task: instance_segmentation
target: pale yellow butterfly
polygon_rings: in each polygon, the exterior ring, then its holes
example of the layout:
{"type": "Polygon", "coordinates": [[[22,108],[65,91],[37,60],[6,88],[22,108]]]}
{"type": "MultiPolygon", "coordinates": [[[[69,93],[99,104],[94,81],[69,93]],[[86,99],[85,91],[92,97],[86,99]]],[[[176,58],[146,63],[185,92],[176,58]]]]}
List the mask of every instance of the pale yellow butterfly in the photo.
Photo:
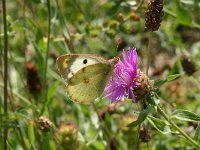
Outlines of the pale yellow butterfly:
{"type": "Polygon", "coordinates": [[[118,59],[119,58],[113,58],[115,59],[108,60],[103,57],[97,55],[91,54],[66,54],[57,58],[57,64],[58,70],[61,76],[65,81],[66,85],[66,91],[70,99],[73,101],[81,103],[91,103],[101,95],[111,74],[113,69],[113,65],[117,63],[118,59]]]}

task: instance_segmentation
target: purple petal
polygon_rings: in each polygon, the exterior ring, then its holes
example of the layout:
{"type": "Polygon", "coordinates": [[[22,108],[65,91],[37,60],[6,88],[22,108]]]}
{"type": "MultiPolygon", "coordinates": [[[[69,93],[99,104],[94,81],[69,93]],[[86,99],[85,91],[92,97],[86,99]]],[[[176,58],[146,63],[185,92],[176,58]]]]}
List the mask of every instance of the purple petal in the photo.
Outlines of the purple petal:
{"type": "Polygon", "coordinates": [[[106,95],[104,96],[110,98],[111,102],[116,102],[128,96],[128,94],[130,94],[133,100],[134,101],[135,101],[135,97],[133,92],[133,88],[139,84],[136,82],[135,81],[136,78],[140,76],[137,72],[138,62],[138,58],[136,48],[129,48],[129,50],[127,51],[122,51],[123,61],[119,60],[118,62],[115,66],[112,77],[110,79],[108,84],[105,88],[104,91],[106,95]]]}
{"type": "Polygon", "coordinates": [[[131,88],[129,91],[131,95],[132,101],[135,102],[136,101],[135,96],[131,88]]]}

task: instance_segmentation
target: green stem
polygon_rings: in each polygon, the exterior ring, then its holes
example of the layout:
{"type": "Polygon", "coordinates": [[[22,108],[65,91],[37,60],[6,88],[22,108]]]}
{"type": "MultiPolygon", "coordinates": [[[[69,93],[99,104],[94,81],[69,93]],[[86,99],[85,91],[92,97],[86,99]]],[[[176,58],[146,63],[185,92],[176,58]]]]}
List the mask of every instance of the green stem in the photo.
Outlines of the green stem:
{"type": "Polygon", "coordinates": [[[23,134],[20,128],[18,128],[19,136],[19,137],[21,141],[22,146],[24,150],[28,150],[28,148],[26,146],[23,136],[23,134]]]}
{"type": "Polygon", "coordinates": [[[60,12],[64,25],[67,32],[69,38],[66,37],[64,33],[63,35],[64,37],[68,47],[71,53],[75,53],[75,49],[72,42],[71,37],[71,35],[69,29],[67,25],[67,22],[65,21],[65,17],[62,11],[62,9],[58,1],[59,0],[56,0],[57,8],[58,6],[58,11],[60,12]]]}
{"type": "Polygon", "coordinates": [[[140,7],[141,9],[141,7],[144,2],[144,0],[140,0],[139,4],[137,6],[134,10],[135,11],[139,10],[140,7]]]}
{"type": "Polygon", "coordinates": [[[147,51],[147,61],[146,70],[146,74],[148,77],[148,72],[150,64],[151,59],[151,55],[152,43],[152,38],[153,34],[152,33],[154,32],[150,31],[149,32],[149,39],[147,51]]]}
{"type": "Polygon", "coordinates": [[[200,145],[194,140],[183,131],[172,121],[162,109],[158,106],[157,105],[158,112],[169,122],[171,126],[175,128],[179,133],[181,135],[187,139],[192,145],[199,149],[200,149],[200,145]]]}
{"type": "Polygon", "coordinates": [[[48,14],[48,28],[47,43],[47,47],[45,59],[44,74],[43,73],[44,79],[43,77],[44,81],[43,83],[44,89],[44,101],[40,115],[42,115],[44,113],[46,105],[47,99],[48,88],[47,85],[47,68],[48,58],[50,47],[50,43],[51,27],[51,7],[50,0],[47,0],[48,14]]]}
{"type": "MultiPolygon", "coordinates": [[[[112,135],[109,130],[107,126],[105,125],[102,126],[101,124],[100,127],[103,133],[104,133],[106,137],[105,141],[106,139],[107,143],[109,143],[112,137],[112,135]]],[[[92,105],[94,109],[94,110],[96,113],[100,122],[104,122],[104,119],[100,116],[96,107],[95,103],[92,103],[92,105]]],[[[118,144],[114,141],[114,143],[113,144],[117,147],[118,144]]]]}
{"type": "MultiPolygon", "coordinates": [[[[35,106],[33,105],[32,105],[30,101],[22,95],[19,94],[19,93],[15,91],[10,91],[13,90],[8,87],[7,89],[8,91],[13,93],[13,95],[14,95],[27,104],[30,105],[35,106]]],[[[4,87],[4,84],[0,82],[0,87],[4,87]]]]}
{"type": "MultiPolygon", "coordinates": [[[[2,3],[3,14],[3,18],[4,34],[4,114],[6,117],[7,113],[7,108],[8,110],[7,103],[7,93],[8,95],[7,87],[8,71],[8,43],[7,28],[6,12],[6,0],[3,0],[2,3]]],[[[8,130],[7,125],[4,129],[4,147],[3,145],[4,150],[7,150],[7,142],[8,130]]]]}
{"type": "MultiPolygon", "coordinates": [[[[140,139],[139,138],[140,134],[139,136],[140,132],[141,124],[139,124],[137,128],[136,140],[137,140],[135,145],[135,149],[139,150],[140,148],[140,139]]],[[[139,112],[142,111],[141,105],[140,104],[142,103],[137,103],[138,110],[139,112]]]]}

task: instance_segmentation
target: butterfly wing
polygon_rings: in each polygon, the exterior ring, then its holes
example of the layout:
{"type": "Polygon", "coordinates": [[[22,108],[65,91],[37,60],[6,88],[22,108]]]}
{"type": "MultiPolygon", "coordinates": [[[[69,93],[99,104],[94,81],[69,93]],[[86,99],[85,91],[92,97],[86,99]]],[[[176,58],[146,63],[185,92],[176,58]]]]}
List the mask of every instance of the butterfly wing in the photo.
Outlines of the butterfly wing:
{"type": "Polygon", "coordinates": [[[111,70],[111,66],[106,64],[95,64],[93,65],[88,66],[84,68],[83,68],[79,71],[70,79],[66,89],[69,97],[73,101],[81,103],[89,103],[93,101],[100,96],[103,91],[103,90],[110,75],[111,70]]]}
{"type": "Polygon", "coordinates": [[[63,55],[57,58],[57,64],[58,70],[60,73],[61,77],[65,80],[66,84],[68,84],[68,80],[80,70],[85,67],[91,65],[103,63],[104,64],[108,64],[108,61],[102,57],[97,55],[83,54],[66,54],[68,55],[63,55]]]}
{"type": "Polygon", "coordinates": [[[99,96],[100,96],[105,86],[110,74],[111,70],[111,66],[110,64],[107,60],[100,56],[96,55],[82,54],[84,55],[74,54],[70,54],[68,55],[64,55],[60,56],[57,60],[57,66],[62,78],[65,80],[67,88],[66,90],[68,95],[72,101],[78,102],[81,103],[89,103],[93,101],[99,96]]]}

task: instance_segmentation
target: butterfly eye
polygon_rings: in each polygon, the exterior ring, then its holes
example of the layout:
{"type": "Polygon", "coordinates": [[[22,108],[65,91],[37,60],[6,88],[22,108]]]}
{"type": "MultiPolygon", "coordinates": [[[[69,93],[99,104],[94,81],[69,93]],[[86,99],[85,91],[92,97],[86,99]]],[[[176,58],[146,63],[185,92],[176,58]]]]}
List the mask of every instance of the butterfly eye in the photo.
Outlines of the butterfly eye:
{"type": "Polygon", "coordinates": [[[84,59],[83,62],[83,64],[87,64],[87,59],[84,59]]]}

